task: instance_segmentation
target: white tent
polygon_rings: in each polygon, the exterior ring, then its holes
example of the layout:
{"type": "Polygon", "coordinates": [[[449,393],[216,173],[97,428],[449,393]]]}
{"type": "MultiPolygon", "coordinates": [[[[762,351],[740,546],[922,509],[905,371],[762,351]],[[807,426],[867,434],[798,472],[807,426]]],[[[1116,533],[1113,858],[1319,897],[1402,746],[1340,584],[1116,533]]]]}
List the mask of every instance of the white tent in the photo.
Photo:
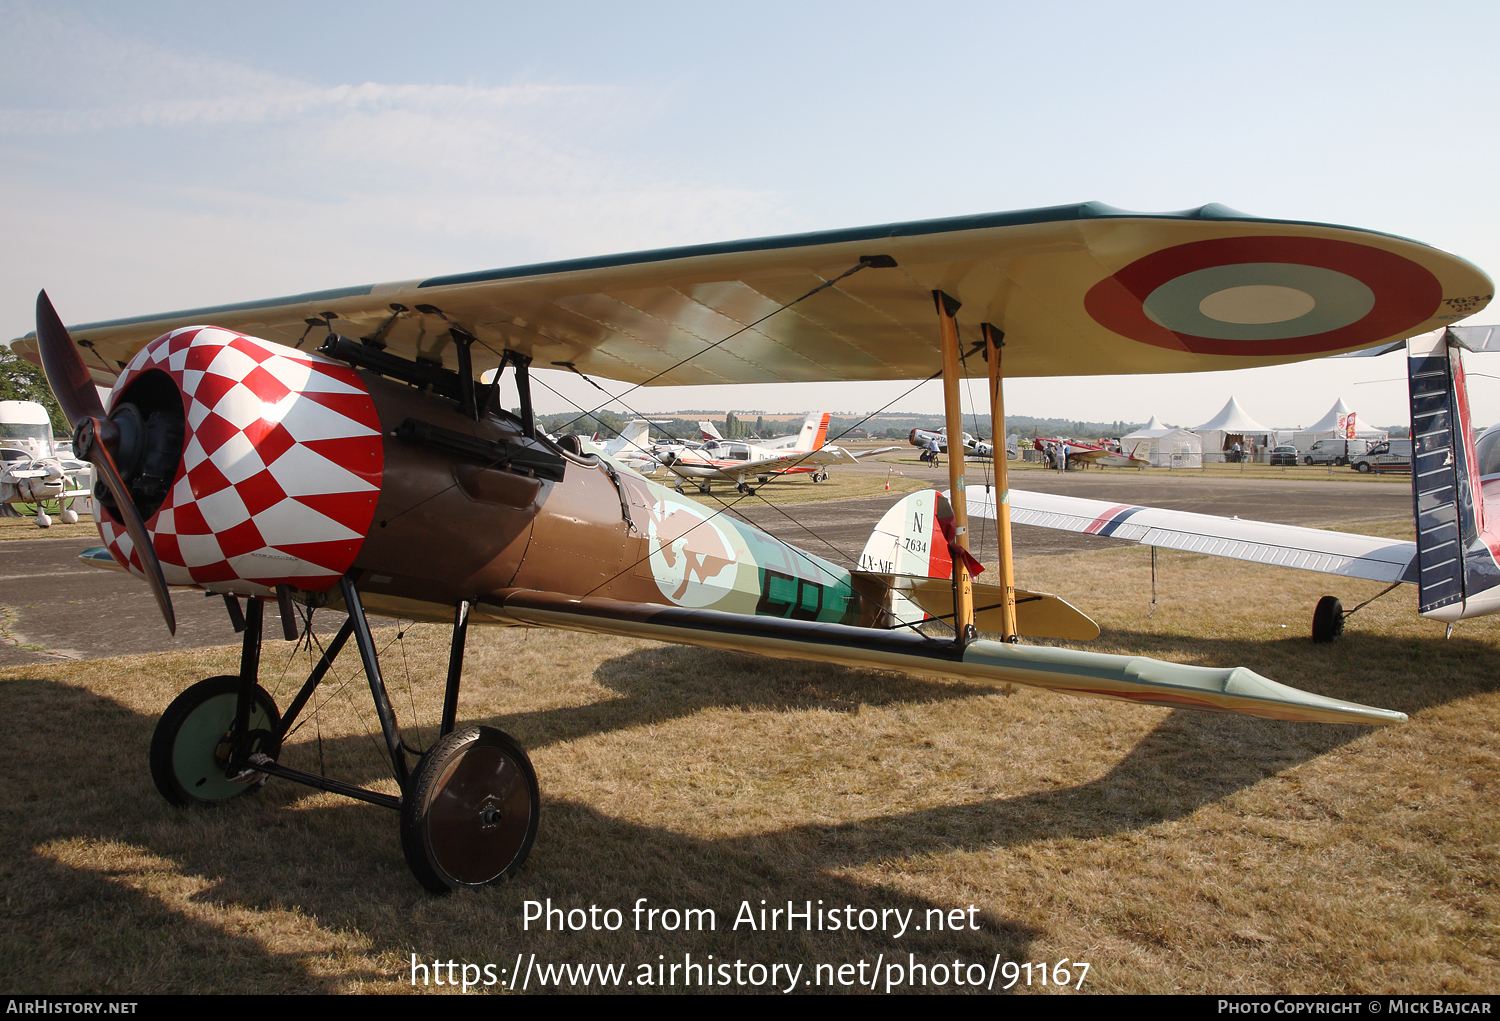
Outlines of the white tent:
{"type": "Polygon", "coordinates": [[[1267,428],[1254,419],[1231,397],[1219,414],[1193,430],[1201,439],[1205,458],[1212,460],[1221,460],[1224,453],[1237,442],[1248,455],[1251,444],[1260,449],[1275,445],[1275,431],[1267,428]]]}
{"type": "Polygon", "coordinates": [[[1123,453],[1151,460],[1152,466],[1161,466],[1181,468],[1202,468],[1202,442],[1196,434],[1188,430],[1165,426],[1154,415],[1145,426],[1121,438],[1121,448],[1123,453]]]}
{"type": "MultiPolygon", "coordinates": [[[[1339,426],[1339,419],[1353,413],[1341,397],[1325,416],[1314,425],[1296,432],[1291,441],[1301,453],[1305,453],[1319,439],[1343,439],[1344,433],[1339,426]]],[[[1389,434],[1386,430],[1375,429],[1361,426],[1356,415],[1355,441],[1351,441],[1351,453],[1361,453],[1369,444],[1387,439],[1389,434]]]]}

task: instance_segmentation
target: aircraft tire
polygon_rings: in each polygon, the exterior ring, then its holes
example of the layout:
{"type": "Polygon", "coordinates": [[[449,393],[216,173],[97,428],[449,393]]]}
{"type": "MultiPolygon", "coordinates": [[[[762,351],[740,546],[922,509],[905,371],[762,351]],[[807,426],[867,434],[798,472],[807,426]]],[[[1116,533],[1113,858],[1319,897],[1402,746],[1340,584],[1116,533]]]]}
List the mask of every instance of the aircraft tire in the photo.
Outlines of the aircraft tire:
{"type": "MultiPolygon", "coordinates": [[[[232,782],[222,775],[229,756],[228,737],[236,712],[240,677],[223,674],[200,681],[182,692],[166,709],[154,730],[148,758],[153,781],[165,799],[174,805],[215,804],[259,788],[267,778],[264,773],[247,782],[232,782]]],[[[279,752],[280,716],[273,697],[257,684],[250,719],[253,752],[263,752],[274,759],[279,752]]]]}
{"type": "Polygon", "coordinates": [[[1312,640],[1316,643],[1328,643],[1334,641],[1342,634],[1344,627],[1344,616],[1340,600],[1332,595],[1322,597],[1316,606],[1312,626],[1312,640]]]}
{"type": "Polygon", "coordinates": [[[443,736],[426,752],[410,776],[403,794],[400,825],[403,852],[414,875],[429,892],[442,895],[456,889],[483,887],[505,879],[524,863],[534,842],[538,826],[540,802],[536,774],[524,749],[512,737],[492,727],[471,727],[443,736]]]}

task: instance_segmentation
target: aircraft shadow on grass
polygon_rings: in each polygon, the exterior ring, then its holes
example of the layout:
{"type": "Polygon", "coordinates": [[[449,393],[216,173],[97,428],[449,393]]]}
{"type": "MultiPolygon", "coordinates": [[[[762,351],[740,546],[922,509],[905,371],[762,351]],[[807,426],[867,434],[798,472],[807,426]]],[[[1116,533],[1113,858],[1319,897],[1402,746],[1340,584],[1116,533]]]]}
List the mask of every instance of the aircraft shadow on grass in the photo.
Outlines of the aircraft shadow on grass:
{"type": "MultiPolygon", "coordinates": [[[[610,956],[582,933],[521,931],[522,900],[629,908],[638,896],[659,907],[713,907],[719,915],[716,933],[666,933],[621,946],[747,960],[849,960],[889,953],[1026,960],[1040,932],[1016,919],[982,911],[980,932],[864,934],[733,932],[729,927],[740,901],[810,901],[925,912],[958,907],[835,875],[842,870],[918,856],[1114,835],[1182,817],[1278,772],[1323,755],[1366,733],[1363,727],[1280,723],[1238,716],[1172,711],[1104,775],[1083,784],[981,802],[922,809],[837,824],[806,823],[755,835],[705,839],[612,817],[607,804],[550,801],[550,822],[525,870],[490,894],[435,902],[409,884],[389,813],[342,801],[295,811],[304,789],[272,780],[266,790],[207,811],[183,812],[157,800],[143,761],[155,720],[75,687],[48,681],[3,680],[0,701],[11,724],[6,733],[6,897],[37,936],[28,961],[88,959],[91,971],[67,971],[72,988],[158,990],[249,987],[254,981],[292,988],[327,987],[326,969],[304,952],[282,952],[179,912],[142,890],[129,865],[67,866],[55,848],[68,842],[112,842],[144,850],[202,887],[191,900],[265,911],[297,906],[326,930],[359,931],[377,953],[507,962],[519,950],[570,962],[610,956]],[[433,937],[449,914],[483,919],[457,928],[463,937],[433,937]],[[186,944],[215,968],[155,965],[180,958],[186,944]],[[296,852],[301,865],[278,868],[278,859],[296,852]]],[[[492,718],[537,747],[655,723],[722,705],[775,712],[964,699],[992,690],[847,669],[802,667],[767,678],[764,660],[676,647],[633,651],[600,664],[594,677],[621,697],[589,705],[492,718]]],[[[1145,654],[1196,654],[1265,669],[1268,662],[1300,660],[1326,695],[1372,699],[1412,713],[1500,686],[1479,667],[1493,655],[1489,645],[1458,638],[1440,644],[1359,634],[1336,653],[1310,649],[1304,639],[1270,643],[1137,634],[1130,641],[1145,654]],[[1454,675],[1448,684],[1416,684],[1389,678],[1389,665],[1415,657],[1454,675]]],[[[385,771],[380,748],[365,734],[323,741],[324,760],[371,782],[385,771]]],[[[13,988],[39,988],[30,965],[18,959],[6,968],[13,988]]],[[[343,978],[376,982],[390,975],[355,973],[343,978]]]]}

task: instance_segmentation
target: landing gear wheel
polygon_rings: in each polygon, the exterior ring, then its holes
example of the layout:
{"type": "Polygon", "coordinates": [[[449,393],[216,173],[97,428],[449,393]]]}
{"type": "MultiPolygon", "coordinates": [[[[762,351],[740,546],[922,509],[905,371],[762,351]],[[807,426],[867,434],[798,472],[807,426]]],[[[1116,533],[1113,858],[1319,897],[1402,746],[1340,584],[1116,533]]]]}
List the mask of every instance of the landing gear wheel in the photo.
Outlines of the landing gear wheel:
{"type": "Polygon", "coordinates": [[[401,837],[403,851],[411,871],[425,888],[436,894],[493,884],[511,874],[526,860],[535,838],[539,815],[539,792],[535,772],[523,748],[510,736],[494,728],[474,727],[448,734],[429,749],[411,775],[402,796],[401,837]]]}
{"type": "Polygon", "coordinates": [[[736,490],[743,495],[753,495],[755,491],[754,488],[743,482],[736,483],[736,490]]]}
{"type": "Polygon", "coordinates": [[[1315,608],[1312,626],[1312,640],[1316,643],[1326,643],[1334,641],[1342,634],[1344,627],[1344,616],[1340,600],[1333,596],[1323,596],[1315,608]]]}
{"type": "MultiPolygon", "coordinates": [[[[265,773],[244,782],[233,782],[224,777],[231,750],[229,739],[236,714],[240,677],[228,675],[212,677],[198,682],[180,694],[165,710],[153,733],[149,755],[150,770],[156,786],[167,801],[175,805],[212,804],[246,793],[265,784],[265,773]]],[[[271,695],[257,685],[249,718],[251,751],[263,753],[274,759],[279,752],[280,714],[271,695]]]]}
{"type": "Polygon", "coordinates": [[[706,495],[711,493],[710,485],[707,483],[700,483],[698,487],[698,493],[706,495]]]}
{"type": "Polygon", "coordinates": [[[816,484],[827,480],[828,476],[826,472],[816,472],[812,474],[812,479],[816,484]]]}

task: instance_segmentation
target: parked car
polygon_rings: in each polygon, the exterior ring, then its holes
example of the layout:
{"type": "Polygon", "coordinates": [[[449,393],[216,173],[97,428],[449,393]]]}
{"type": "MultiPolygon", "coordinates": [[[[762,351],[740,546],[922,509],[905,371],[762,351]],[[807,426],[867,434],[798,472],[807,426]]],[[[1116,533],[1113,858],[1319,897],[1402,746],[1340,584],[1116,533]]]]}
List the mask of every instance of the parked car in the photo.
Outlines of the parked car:
{"type": "Polygon", "coordinates": [[[1298,449],[1292,445],[1281,445],[1273,448],[1270,454],[1269,462],[1271,466],[1282,465],[1296,465],[1298,461],[1298,449]]]}
{"type": "Polygon", "coordinates": [[[1345,465],[1350,462],[1350,441],[1345,439],[1322,439],[1315,442],[1302,459],[1306,465],[1322,464],[1345,465]]]}
{"type": "Polygon", "coordinates": [[[1408,438],[1396,438],[1376,444],[1366,453],[1352,459],[1351,466],[1360,473],[1389,471],[1396,472],[1410,472],[1412,468],[1412,441],[1408,438]]]}

